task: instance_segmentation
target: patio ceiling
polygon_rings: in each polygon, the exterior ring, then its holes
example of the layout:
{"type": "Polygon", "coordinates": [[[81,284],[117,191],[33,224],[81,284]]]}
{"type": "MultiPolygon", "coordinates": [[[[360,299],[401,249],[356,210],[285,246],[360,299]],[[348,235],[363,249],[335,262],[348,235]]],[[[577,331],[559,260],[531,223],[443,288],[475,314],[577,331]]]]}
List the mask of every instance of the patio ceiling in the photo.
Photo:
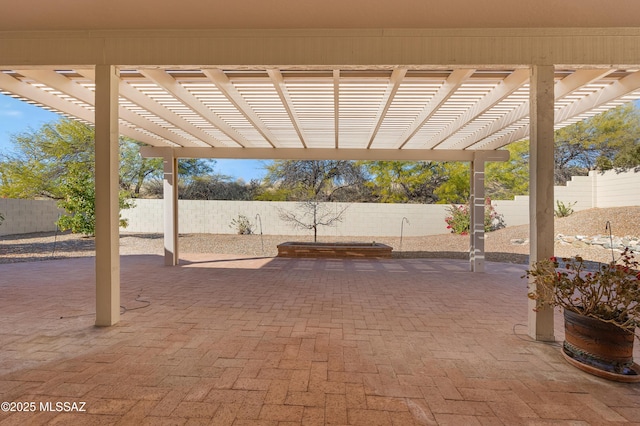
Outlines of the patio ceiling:
{"type": "MultiPolygon", "coordinates": [[[[529,136],[529,69],[447,69],[404,67],[343,67],[339,68],[283,67],[204,68],[183,66],[173,68],[165,67],[120,68],[119,99],[120,134],[155,147],[191,148],[183,151],[191,156],[259,158],[278,158],[286,150],[338,149],[344,152],[386,150],[424,152],[495,150],[529,136]]],[[[561,128],[627,102],[640,99],[640,71],[633,69],[555,69],[555,128],[561,128]]],[[[94,98],[95,82],[93,69],[59,69],[38,67],[33,69],[7,69],[0,71],[0,88],[1,92],[87,123],[94,123],[94,98]]]]}

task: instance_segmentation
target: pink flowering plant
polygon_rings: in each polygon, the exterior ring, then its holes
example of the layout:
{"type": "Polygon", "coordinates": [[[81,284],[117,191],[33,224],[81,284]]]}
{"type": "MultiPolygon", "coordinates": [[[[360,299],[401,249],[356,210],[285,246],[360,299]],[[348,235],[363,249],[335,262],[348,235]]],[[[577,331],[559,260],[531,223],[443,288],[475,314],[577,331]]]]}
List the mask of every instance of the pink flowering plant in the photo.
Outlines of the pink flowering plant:
{"type": "Polygon", "coordinates": [[[536,288],[528,293],[528,297],[536,301],[536,309],[547,307],[560,307],[576,313],[611,323],[634,334],[636,327],[640,327],[640,280],[639,263],[630,249],[626,248],[618,260],[602,265],[595,271],[588,270],[582,257],[566,258],[559,259],[555,257],[534,263],[524,276],[532,279],[536,288]]]}
{"type": "MultiPolygon", "coordinates": [[[[460,206],[452,205],[446,209],[449,215],[444,219],[447,225],[447,227],[453,234],[466,235],[470,232],[470,208],[468,204],[458,205],[460,206]]],[[[503,216],[504,215],[498,214],[491,202],[490,198],[485,198],[484,223],[484,228],[485,232],[493,231],[505,227],[503,216]]]]}
{"type": "Polygon", "coordinates": [[[451,205],[446,211],[450,214],[444,219],[447,224],[447,228],[453,233],[457,234],[464,235],[468,234],[470,227],[470,214],[468,205],[458,205],[460,206],[451,205]]]}

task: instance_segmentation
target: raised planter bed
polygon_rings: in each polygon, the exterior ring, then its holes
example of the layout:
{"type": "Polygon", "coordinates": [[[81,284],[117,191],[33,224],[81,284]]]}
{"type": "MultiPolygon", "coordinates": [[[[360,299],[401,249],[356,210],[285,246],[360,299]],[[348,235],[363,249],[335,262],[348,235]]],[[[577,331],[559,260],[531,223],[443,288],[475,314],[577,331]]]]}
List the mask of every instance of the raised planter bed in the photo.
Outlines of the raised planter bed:
{"type": "Polygon", "coordinates": [[[295,242],[286,242],[277,246],[278,250],[278,257],[303,258],[390,258],[392,254],[392,247],[384,244],[376,243],[349,243],[295,242]]]}

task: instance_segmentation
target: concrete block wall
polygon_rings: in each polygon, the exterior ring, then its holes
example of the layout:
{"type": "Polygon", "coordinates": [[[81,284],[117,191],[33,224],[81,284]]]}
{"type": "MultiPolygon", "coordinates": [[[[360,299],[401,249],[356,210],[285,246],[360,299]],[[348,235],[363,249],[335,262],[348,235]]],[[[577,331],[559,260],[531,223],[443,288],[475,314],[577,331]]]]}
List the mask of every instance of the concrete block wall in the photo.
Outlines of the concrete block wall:
{"type": "MultiPolygon", "coordinates": [[[[318,227],[318,235],[345,236],[400,236],[403,217],[407,218],[403,228],[403,235],[412,236],[447,233],[445,219],[447,205],[391,204],[345,203],[329,203],[325,206],[337,213],[346,207],[342,220],[331,227],[325,226],[318,227]]],[[[294,202],[212,201],[180,200],[178,207],[179,233],[203,233],[234,234],[238,230],[230,224],[241,215],[247,216],[253,226],[254,232],[260,232],[257,214],[262,224],[262,233],[269,235],[312,235],[312,230],[297,229],[280,218],[280,211],[300,212],[300,205],[294,202]]],[[[122,212],[122,217],[129,219],[129,226],[123,231],[132,232],[163,232],[163,211],[162,200],[136,200],[136,207],[122,212]]]]}
{"type": "Polygon", "coordinates": [[[164,216],[163,209],[163,199],[136,199],[134,202],[134,208],[121,211],[121,217],[129,221],[127,228],[120,228],[125,231],[147,233],[162,232],[163,228],[163,220],[164,216]]]}
{"type": "Polygon", "coordinates": [[[590,172],[590,176],[595,182],[596,202],[594,207],[604,208],[609,207],[632,206],[640,206],[640,172],[631,172],[619,173],[612,170],[604,173],[590,172]]]}
{"type": "Polygon", "coordinates": [[[345,212],[345,219],[334,228],[327,228],[323,231],[323,235],[348,236],[352,235],[377,236],[400,236],[401,228],[404,236],[416,236],[448,233],[445,221],[447,205],[401,204],[386,204],[352,203],[345,212]],[[407,219],[403,226],[403,218],[407,219]]]}
{"type": "Polygon", "coordinates": [[[56,227],[55,223],[59,215],[63,213],[63,210],[58,208],[56,202],[52,200],[3,199],[0,199],[0,211],[5,219],[0,226],[0,235],[8,235],[39,232],[55,231],[56,227]]]}

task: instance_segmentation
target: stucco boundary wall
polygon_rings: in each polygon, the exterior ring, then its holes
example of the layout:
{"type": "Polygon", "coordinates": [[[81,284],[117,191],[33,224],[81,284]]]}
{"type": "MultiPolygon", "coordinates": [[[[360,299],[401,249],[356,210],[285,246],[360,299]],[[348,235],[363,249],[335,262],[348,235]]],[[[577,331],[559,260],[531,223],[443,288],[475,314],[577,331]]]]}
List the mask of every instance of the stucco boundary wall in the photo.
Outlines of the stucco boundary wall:
{"type": "Polygon", "coordinates": [[[59,216],[64,214],[64,210],[58,208],[56,202],[52,200],[7,199],[0,197],[0,213],[4,216],[5,220],[0,225],[0,235],[9,235],[40,232],[55,231],[56,227],[55,223],[59,216]]]}
{"type": "MultiPolygon", "coordinates": [[[[394,204],[347,203],[331,203],[329,207],[337,211],[347,206],[342,222],[333,227],[319,227],[319,235],[352,236],[400,236],[403,218],[406,217],[409,223],[405,222],[403,236],[417,236],[447,233],[445,219],[448,205],[394,204]]],[[[262,220],[262,233],[269,235],[310,235],[311,231],[296,229],[279,218],[279,210],[294,211],[300,210],[296,202],[217,201],[179,200],[179,233],[209,233],[232,234],[237,230],[229,225],[242,214],[251,221],[255,232],[261,232],[256,214],[262,220]]],[[[590,172],[588,176],[573,177],[565,186],[555,186],[555,198],[577,211],[597,207],[640,206],[640,172],[629,171],[622,173],[609,171],[604,173],[590,172]]],[[[28,200],[0,199],[0,212],[6,217],[0,228],[0,235],[9,235],[56,230],[55,221],[62,212],[52,200],[28,200]]],[[[163,233],[163,200],[139,199],[133,209],[123,211],[123,217],[129,219],[129,225],[123,232],[163,233]]],[[[503,214],[507,227],[529,223],[529,196],[516,196],[514,200],[496,200],[492,202],[498,213],[503,214]]]]}

